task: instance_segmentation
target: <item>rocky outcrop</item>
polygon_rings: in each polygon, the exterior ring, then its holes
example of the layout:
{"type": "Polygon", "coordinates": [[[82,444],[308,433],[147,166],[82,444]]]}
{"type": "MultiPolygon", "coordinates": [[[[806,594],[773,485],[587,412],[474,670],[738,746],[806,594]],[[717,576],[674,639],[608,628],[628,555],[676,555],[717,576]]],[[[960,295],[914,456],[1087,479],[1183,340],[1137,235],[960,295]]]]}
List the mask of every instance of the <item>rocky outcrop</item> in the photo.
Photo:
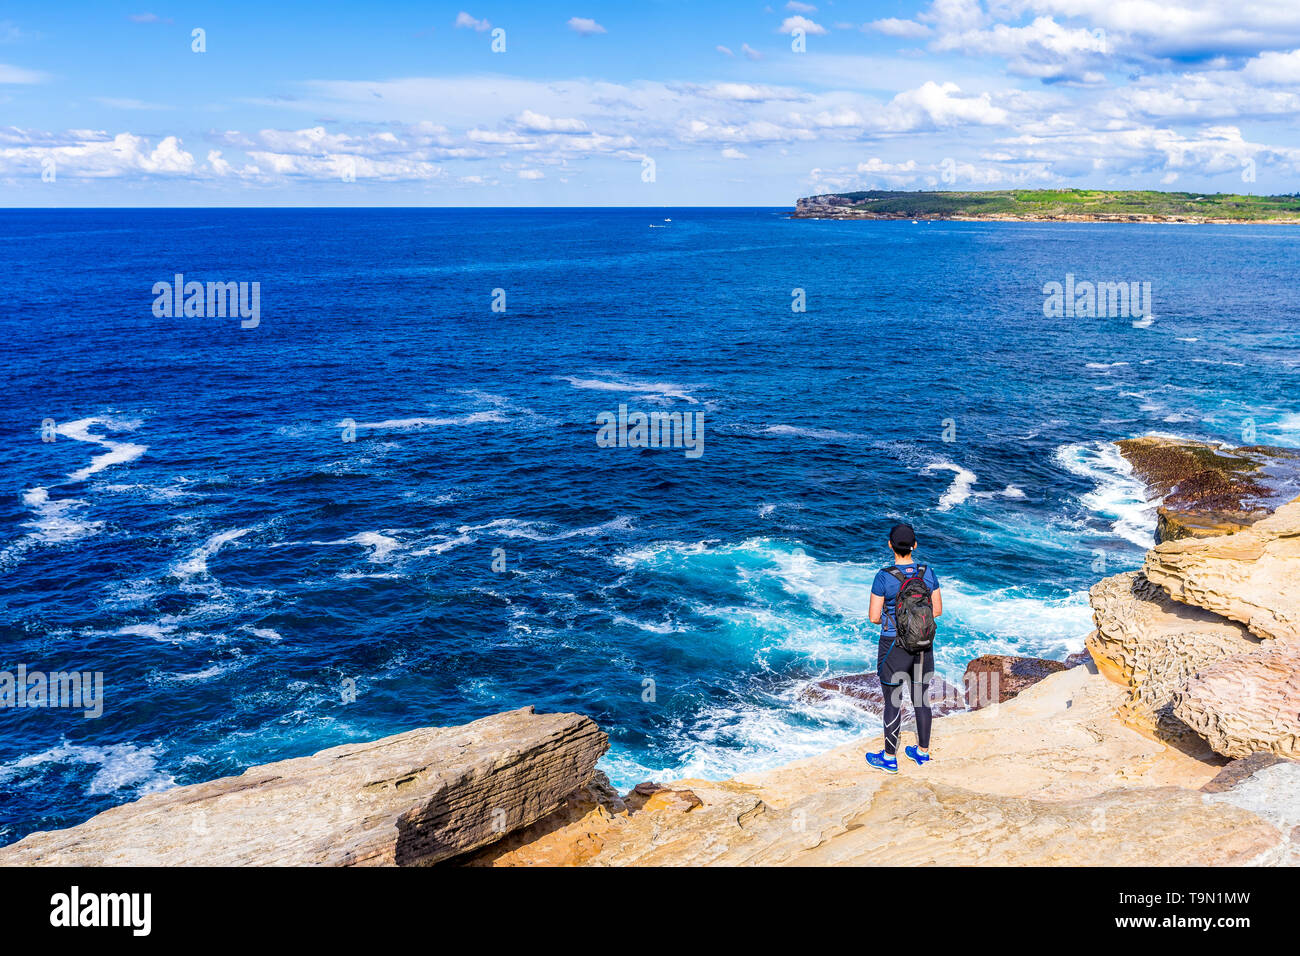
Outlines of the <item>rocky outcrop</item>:
{"type": "Polygon", "coordinates": [[[460,727],[419,729],[371,742],[342,745],[305,757],[253,767],[241,775],[168,790],[104,812],[71,829],[35,833],[0,851],[0,865],[157,866],[196,865],[415,865],[432,863],[474,850],[545,817],[592,780],[594,767],[609,745],[606,737],[591,719],[577,714],[538,715],[529,707],[488,717],[460,727]]]}
{"type": "Polygon", "coordinates": [[[1120,718],[1134,728],[1173,742],[1185,742],[1192,731],[1173,711],[1173,696],[1199,671],[1224,659],[1256,650],[1261,644],[1245,627],[1204,610],[1180,604],[1138,571],[1105,578],[1089,591],[1096,629],[1085,641],[1099,672],[1129,690],[1119,712],[1120,718]]]}
{"type": "Polygon", "coordinates": [[[1300,466],[1300,455],[1290,449],[1255,446],[1233,448],[1204,442],[1155,436],[1116,441],[1117,448],[1160,503],[1157,512],[1157,542],[1230,533],[1245,528],[1268,515],[1286,483],[1294,478],[1300,466]]]}
{"type": "Polygon", "coordinates": [[[1238,759],[1259,752],[1300,759],[1300,641],[1272,642],[1263,650],[1230,658],[1202,670],[1174,695],[1173,712],[1207,741],[1217,753],[1238,759]]]}
{"type": "Polygon", "coordinates": [[[1147,579],[1162,586],[1174,600],[1210,610],[1223,617],[1244,623],[1253,634],[1263,638],[1300,638],[1300,499],[1278,508],[1275,513],[1234,534],[1201,539],[1186,539],[1164,542],[1148,552],[1144,568],[1147,579]]]}

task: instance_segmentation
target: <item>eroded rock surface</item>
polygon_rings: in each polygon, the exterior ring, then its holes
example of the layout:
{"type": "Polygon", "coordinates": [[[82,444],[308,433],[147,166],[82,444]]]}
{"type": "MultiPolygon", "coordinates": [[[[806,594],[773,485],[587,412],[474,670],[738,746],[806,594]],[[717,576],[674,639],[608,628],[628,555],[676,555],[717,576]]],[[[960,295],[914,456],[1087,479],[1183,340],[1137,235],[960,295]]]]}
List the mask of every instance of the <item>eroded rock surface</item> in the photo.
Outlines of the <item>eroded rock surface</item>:
{"type": "Polygon", "coordinates": [[[1206,740],[1215,751],[1228,757],[1241,758],[1260,752],[1291,758],[1300,758],[1300,641],[1271,642],[1263,649],[1224,660],[1201,671],[1174,695],[1173,712],[1206,740]]]}
{"type": "Polygon", "coordinates": [[[1300,638],[1300,498],[1283,506],[1250,527],[1231,534],[1207,538],[1186,538],[1162,543],[1147,553],[1144,569],[1146,578],[1164,588],[1175,601],[1216,612],[1220,616],[1245,624],[1253,634],[1263,638],[1300,638]]]}
{"type": "Polygon", "coordinates": [[[1085,641],[1100,673],[1128,689],[1128,696],[1119,711],[1120,718],[1137,729],[1173,741],[1185,741],[1191,731],[1173,711],[1173,696],[1200,670],[1225,659],[1258,649],[1261,641],[1249,634],[1244,626],[1204,610],[1179,603],[1138,571],[1105,578],[1089,591],[1097,630],[1085,641]]]}

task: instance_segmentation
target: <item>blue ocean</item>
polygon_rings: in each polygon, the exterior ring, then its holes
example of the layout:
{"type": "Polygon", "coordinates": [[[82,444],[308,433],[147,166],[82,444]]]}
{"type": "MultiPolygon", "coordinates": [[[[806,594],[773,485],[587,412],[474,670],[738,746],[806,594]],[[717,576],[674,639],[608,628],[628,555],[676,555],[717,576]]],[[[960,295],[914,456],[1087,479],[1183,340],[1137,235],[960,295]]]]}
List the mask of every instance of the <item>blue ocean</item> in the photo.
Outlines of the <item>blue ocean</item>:
{"type": "Polygon", "coordinates": [[[590,714],[612,739],[602,767],[616,785],[775,767],[879,728],[857,709],[799,701],[807,681],[873,669],[877,635],[867,619],[869,591],[893,521],[910,520],[944,592],[937,668],[955,682],[974,655],[996,652],[1061,658],[1080,649],[1091,622],[1086,589],[1102,576],[1137,567],[1153,536],[1154,508],[1111,442],[1146,433],[1295,446],[1300,443],[1299,227],[805,221],[780,209],[269,209],[0,211],[4,361],[0,406],[0,670],[101,672],[102,716],[54,707],[0,710],[0,842],[71,824],[151,791],[238,773],[248,766],[424,726],[454,724],[522,706],[590,714]],[[1045,317],[1045,283],[1150,282],[1151,316],[1045,317]],[[183,281],[258,283],[256,327],[233,315],[156,315],[154,288],[183,281]],[[597,443],[598,419],[622,411],[702,423],[700,450],[597,443]]]}

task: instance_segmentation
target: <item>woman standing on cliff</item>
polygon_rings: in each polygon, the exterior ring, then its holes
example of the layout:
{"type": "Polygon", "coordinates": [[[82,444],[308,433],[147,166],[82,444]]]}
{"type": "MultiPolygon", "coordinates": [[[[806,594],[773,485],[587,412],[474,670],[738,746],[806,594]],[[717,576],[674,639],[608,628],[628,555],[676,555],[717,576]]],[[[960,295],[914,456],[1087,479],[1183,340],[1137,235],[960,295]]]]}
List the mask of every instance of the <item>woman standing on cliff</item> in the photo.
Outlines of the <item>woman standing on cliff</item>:
{"type": "Polygon", "coordinates": [[[904,682],[910,682],[918,745],[905,748],[905,752],[918,766],[928,762],[932,714],[927,694],[934,669],[933,644],[936,618],[942,615],[942,599],[936,575],[928,566],[916,564],[913,555],[917,542],[913,528],[907,524],[899,524],[890,530],[889,543],[894,559],[894,563],[878,572],[873,583],[869,609],[870,621],[882,625],[878,648],[878,672],[884,703],[884,750],[864,755],[868,765],[889,773],[898,773],[896,755],[901,724],[901,707],[904,682]]]}

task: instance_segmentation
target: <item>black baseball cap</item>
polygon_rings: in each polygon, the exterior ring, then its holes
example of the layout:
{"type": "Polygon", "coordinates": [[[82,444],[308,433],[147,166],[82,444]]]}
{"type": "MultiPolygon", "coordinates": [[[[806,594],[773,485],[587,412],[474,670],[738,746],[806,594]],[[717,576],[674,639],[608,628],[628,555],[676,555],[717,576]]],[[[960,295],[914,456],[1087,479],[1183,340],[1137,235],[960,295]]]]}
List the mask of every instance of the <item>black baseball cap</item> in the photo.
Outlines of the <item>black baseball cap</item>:
{"type": "Polygon", "coordinates": [[[917,541],[914,530],[910,524],[901,523],[894,526],[891,530],[889,538],[891,546],[903,546],[914,547],[917,541]]]}

